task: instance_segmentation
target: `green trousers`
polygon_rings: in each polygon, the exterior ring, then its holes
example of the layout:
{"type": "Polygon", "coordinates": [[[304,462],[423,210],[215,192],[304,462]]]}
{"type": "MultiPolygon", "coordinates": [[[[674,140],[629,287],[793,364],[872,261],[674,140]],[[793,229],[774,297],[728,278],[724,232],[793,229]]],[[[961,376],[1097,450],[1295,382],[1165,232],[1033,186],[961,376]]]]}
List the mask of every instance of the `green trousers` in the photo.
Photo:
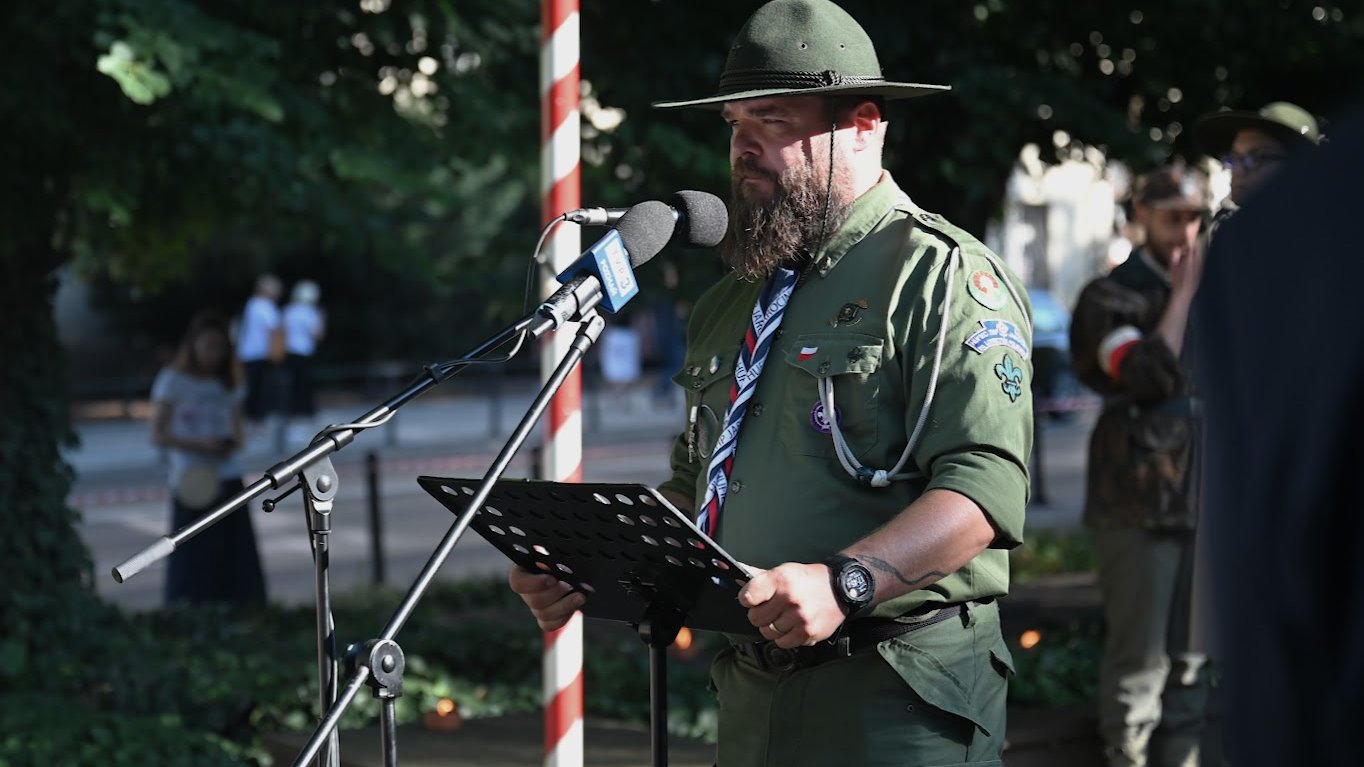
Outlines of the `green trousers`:
{"type": "Polygon", "coordinates": [[[1100,677],[1099,705],[1100,731],[1110,767],[1198,767],[1199,747],[1205,726],[1208,687],[1205,670],[1206,656],[1193,650],[1189,641],[1191,628],[1194,539],[1192,533],[1156,533],[1133,529],[1093,530],[1106,623],[1106,643],[1100,677]]]}
{"type": "Polygon", "coordinates": [[[883,642],[877,648],[808,668],[785,672],[768,672],[728,647],[718,655],[712,667],[712,683],[719,701],[718,767],[934,767],[941,765],[1000,765],[1005,733],[1007,678],[1012,672],[1012,659],[1001,635],[997,604],[972,604],[962,615],[883,642]]]}

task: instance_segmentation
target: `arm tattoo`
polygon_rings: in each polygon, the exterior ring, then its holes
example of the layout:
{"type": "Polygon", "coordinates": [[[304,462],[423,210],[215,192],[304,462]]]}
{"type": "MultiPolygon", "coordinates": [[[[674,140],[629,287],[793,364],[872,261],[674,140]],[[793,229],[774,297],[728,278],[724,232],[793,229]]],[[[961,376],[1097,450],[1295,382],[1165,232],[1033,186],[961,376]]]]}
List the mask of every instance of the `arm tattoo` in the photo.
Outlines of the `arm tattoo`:
{"type": "Polygon", "coordinates": [[[919,584],[926,580],[946,577],[947,573],[934,570],[912,579],[906,578],[898,569],[888,562],[878,558],[864,555],[859,558],[870,566],[895,578],[905,585],[916,589],[919,584]]]}

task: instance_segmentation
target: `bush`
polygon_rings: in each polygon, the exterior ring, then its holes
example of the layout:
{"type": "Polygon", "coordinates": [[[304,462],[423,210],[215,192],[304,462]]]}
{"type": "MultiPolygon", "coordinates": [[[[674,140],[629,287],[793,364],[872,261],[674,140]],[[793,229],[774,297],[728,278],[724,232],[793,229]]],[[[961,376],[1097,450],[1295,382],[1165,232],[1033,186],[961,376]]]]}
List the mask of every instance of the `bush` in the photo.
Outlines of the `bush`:
{"type": "Polygon", "coordinates": [[[1015,583],[1022,583],[1039,578],[1058,574],[1094,571],[1097,565],[1092,542],[1088,534],[1081,530],[1041,530],[1028,533],[1023,544],[1010,552],[1011,578],[1015,583]]]}
{"type": "Polygon", "coordinates": [[[146,716],[93,708],[80,700],[64,697],[16,694],[0,697],[0,721],[4,721],[4,734],[0,736],[0,765],[7,767],[47,767],[51,765],[104,765],[111,767],[155,764],[164,767],[227,767],[244,763],[253,757],[249,750],[213,734],[190,729],[175,715],[146,716]]]}
{"type": "MultiPolygon", "coordinates": [[[[64,628],[58,620],[33,641],[45,649],[41,656],[0,648],[0,765],[242,765],[268,763],[260,736],[279,731],[312,731],[316,720],[316,663],[313,608],[262,607],[253,609],[201,606],[128,614],[101,603],[64,628]]],[[[463,717],[476,718],[540,709],[542,634],[501,579],[432,587],[397,637],[406,657],[404,693],[395,706],[399,724],[417,723],[445,697],[455,700],[463,717]]],[[[590,621],[585,686],[588,715],[648,722],[648,649],[629,629],[590,621]]],[[[706,689],[706,663],[669,661],[670,710],[674,734],[713,735],[714,699],[706,689]]],[[[340,641],[361,643],[380,634],[402,596],[393,592],[371,591],[339,597],[333,607],[340,641]]],[[[342,718],[342,727],[361,727],[378,721],[379,702],[363,690],[342,718]]]]}
{"type": "Polygon", "coordinates": [[[1018,639],[1011,640],[1011,650],[1015,659],[1016,675],[1010,682],[1009,695],[1011,701],[1044,707],[1070,707],[1091,704],[1097,697],[1097,688],[1103,648],[1103,621],[1096,616],[1076,619],[1062,627],[1042,630],[1036,644],[1026,650],[1018,639]]]}

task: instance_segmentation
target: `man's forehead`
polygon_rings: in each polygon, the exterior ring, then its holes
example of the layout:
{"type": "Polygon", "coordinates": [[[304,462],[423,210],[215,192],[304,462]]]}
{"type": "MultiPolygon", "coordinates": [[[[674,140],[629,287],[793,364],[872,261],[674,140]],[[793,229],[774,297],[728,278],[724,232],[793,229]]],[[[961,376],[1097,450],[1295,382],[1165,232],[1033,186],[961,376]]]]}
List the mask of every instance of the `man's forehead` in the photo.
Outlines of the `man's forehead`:
{"type": "Polygon", "coordinates": [[[794,114],[808,111],[818,106],[820,99],[815,96],[796,95],[792,96],[768,97],[739,100],[726,103],[722,106],[721,115],[727,119],[740,115],[759,116],[778,114],[794,114]]]}
{"type": "Polygon", "coordinates": [[[1231,147],[1234,152],[1244,153],[1249,151],[1268,148],[1273,149],[1283,149],[1283,144],[1266,132],[1252,128],[1243,128],[1236,133],[1231,147]]]}

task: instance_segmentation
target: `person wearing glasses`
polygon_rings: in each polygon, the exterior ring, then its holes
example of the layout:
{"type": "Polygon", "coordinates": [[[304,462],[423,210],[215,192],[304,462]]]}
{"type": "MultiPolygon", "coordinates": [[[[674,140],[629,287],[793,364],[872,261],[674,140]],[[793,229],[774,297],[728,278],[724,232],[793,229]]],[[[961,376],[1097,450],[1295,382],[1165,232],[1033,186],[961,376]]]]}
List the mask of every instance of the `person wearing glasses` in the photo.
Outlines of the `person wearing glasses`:
{"type": "Polygon", "coordinates": [[[1209,155],[1219,159],[1231,172],[1231,187],[1229,197],[1214,217],[1208,233],[1209,239],[1224,221],[1273,175],[1283,161],[1293,150],[1319,143],[1322,137],[1316,120],[1307,110],[1288,102],[1273,102],[1256,111],[1222,111],[1203,115],[1195,125],[1195,138],[1200,149],[1209,155]]]}
{"type": "Polygon", "coordinates": [[[1197,767],[1209,692],[1203,656],[1193,632],[1193,570],[1199,497],[1199,409],[1186,360],[1190,346],[1185,333],[1204,265],[1198,234],[1209,207],[1203,176],[1181,166],[1170,166],[1139,178],[1132,198],[1134,218],[1144,232],[1144,243],[1122,264],[1084,287],[1073,312],[1071,330],[1072,369],[1083,383],[1103,396],[1103,407],[1091,436],[1083,521],[1094,542],[1107,632],[1100,675],[1099,726],[1108,767],[1197,767]]]}

